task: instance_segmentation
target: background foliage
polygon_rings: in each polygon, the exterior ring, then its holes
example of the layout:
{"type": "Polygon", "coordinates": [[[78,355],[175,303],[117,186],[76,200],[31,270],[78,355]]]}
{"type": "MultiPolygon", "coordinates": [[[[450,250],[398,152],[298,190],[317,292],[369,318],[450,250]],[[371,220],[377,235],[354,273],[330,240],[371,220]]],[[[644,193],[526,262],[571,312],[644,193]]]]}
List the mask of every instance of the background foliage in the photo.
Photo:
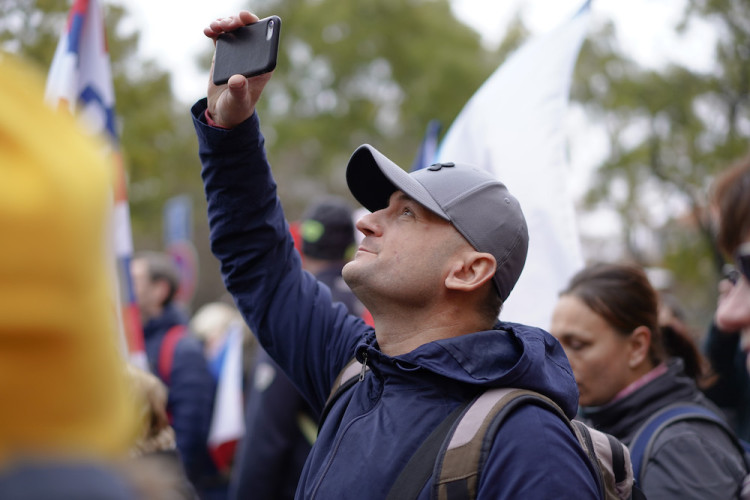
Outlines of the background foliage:
{"type": "MultiPolygon", "coordinates": [[[[529,34],[518,17],[510,25],[501,44],[491,50],[481,45],[479,35],[453,17],[448,0],[362,0],[354,3],[335,0],[255,0],[252,9],[261,16],[277,13],[283,20],[280,61],[259,108],[269,154],[288,216],[294,220],[315,196],[333,192],[348,198],[343,172],[348,157],[359,143],[371,143],[404,167],[410,166],[428,121],[438,119],[446,128],[476,89],[529,34]]],[[[696,19],[711,21],[718,35],[714,68],[705,74],[674,63],[657,69],[641,67],[618,43],[612,24],[597,27],[584,45],[574,79],[572,97],[608,135],[609,153],[597,170],[590,189],[578,210],[585,212],[604,208],[615,211],[622,227],[622,239],[610,259],[626,258],[648,266],[667,268],[674,278],[671,288],[687,308],[690,322],[698,329],[705,327],[715,303],[715,285],[722,256],[715,249],[706,203],[709,186],[714,175],[747,152],[750,135],[750,13],[745,0],[689,0],[680,25],[664,28],[684,32],[696,19]]],[[[130,203],[136,249],[162,249],[162,210],[165,199],[186,192],[194,201],[195,240],[202,266],[195,307],[224,293],[215,259],[210,255],[196,145],[188,112],[191,103],[178,102],[171,93],[169,73],[137,53],[138,31],[126,31],[127,11],[105,3],[122,147],[129,174],[130,203]]],[[[0,1],[0,47],[21,54],[47,72],[69,5],[68,0],[0,1]]],[[[211,55],[207,52],[198,59],[207,68],[211,55]]]]}
{"type": "Polygon", "coordinates": [[[746,0],[690,0],[675,30],[682,34],[697,20],[710,22],[718,35],[713,68],[705,74],[674,63],[658,69],[643,68],[615,43],[615,31],[610,23],[593,33],[585,44],[578,63],[572,97],[586,107],[587,116],[605,126],[609,137],[609,155],[598,168],[584,203],[584,210],[606,207],[617,213],[622,224],[622,251],[624,257],[646,266],[656,266],[670,270],[673,278],[670,290],[683,304],[690,323],[704,329],[715,306],[716,286],[724,259],[714,243],[714,229],[707,204],[712,179],[719,172],[748,153],[750,134],[750,13],[746,0]]]}

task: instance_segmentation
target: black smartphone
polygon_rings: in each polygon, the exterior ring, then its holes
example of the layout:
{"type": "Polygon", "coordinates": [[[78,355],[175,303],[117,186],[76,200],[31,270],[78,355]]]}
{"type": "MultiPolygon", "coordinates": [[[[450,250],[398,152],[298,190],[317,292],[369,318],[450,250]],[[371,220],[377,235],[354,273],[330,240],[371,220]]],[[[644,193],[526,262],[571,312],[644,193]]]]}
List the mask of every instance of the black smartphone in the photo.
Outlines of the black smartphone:
{"type": "Polygon", "coordinates": [[[244,26],[231,32],[220,35],[217,39],[213,75],[213,84],[218,85],[225,84],[232,75],[239,74],[248,77],[270,72],[275,68],[277,60],[281,20],[278,16],[270,16],[252,24],[244,26]]]}

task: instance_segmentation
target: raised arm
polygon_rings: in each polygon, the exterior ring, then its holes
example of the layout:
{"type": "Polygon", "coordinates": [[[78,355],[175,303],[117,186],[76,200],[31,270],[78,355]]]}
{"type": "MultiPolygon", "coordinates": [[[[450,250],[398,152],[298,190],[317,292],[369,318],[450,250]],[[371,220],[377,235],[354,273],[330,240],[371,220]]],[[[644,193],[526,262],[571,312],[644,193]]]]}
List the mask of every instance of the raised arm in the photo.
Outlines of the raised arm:
{"type": "MultiPolygon", "coordinates": [[[[255,106],[271,74],[250,78],[234,74],[226,85],[216,86],[209,82],[207,99],[200,100],[192,109],[198,140],[208,211],[212,252],[219,259],[224,283],[251,329],[269,354],[280,366],[318,412],[321,408],[339,371],[354,356],[355,346],[369,328],[361,319],[348,315],[344,305],[334,304],[329,290],[311,275],[303,271],[289,231],[266,156],[255,106]]],[[[249,12],[216,21],[204,31],[210,38],[258,19],[249,12]]]]}

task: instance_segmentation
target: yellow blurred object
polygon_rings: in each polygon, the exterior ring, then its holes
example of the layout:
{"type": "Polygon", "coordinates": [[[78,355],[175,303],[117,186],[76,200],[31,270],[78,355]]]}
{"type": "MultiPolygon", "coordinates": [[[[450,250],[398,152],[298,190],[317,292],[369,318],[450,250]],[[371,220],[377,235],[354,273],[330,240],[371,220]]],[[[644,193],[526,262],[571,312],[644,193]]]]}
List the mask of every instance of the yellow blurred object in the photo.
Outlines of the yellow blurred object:
{"type": "Polygon", "coordinates": [[[40,456],[122,456],[132,444],[137,431],[136,409],[125,376],[125,363],[117,348],[111,263],[108,263],[108,227],[112,204],[111,165],[104,159],[104,146],[84,134],[69,113],[52,111],[43,101],[43,86],[35,70],[0,52],[0,463],[19,457],[40,456]]]}

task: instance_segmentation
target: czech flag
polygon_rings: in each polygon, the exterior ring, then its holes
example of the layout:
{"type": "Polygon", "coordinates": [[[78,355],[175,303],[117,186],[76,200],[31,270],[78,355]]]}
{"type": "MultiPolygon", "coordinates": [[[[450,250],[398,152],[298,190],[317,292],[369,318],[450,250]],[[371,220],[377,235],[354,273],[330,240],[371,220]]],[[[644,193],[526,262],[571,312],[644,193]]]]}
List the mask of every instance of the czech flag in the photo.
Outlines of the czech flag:
{"type": "Polygon", "coordinates": [[[218,380],[210,429],[208,439],[208,447],[215,464],[220,471],[226,471],[230,469],[238,441],[243,437],[245,432],[243,395],[242,390],[243,375],[242,369],[243,331],[242,323],[233,323],[229,327],[224,341],[224,345],[217,355],[218,364],[214,368],[218,374],[218,380]]]}

